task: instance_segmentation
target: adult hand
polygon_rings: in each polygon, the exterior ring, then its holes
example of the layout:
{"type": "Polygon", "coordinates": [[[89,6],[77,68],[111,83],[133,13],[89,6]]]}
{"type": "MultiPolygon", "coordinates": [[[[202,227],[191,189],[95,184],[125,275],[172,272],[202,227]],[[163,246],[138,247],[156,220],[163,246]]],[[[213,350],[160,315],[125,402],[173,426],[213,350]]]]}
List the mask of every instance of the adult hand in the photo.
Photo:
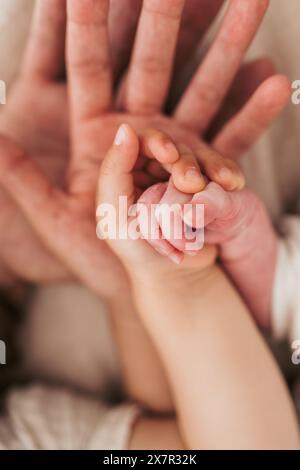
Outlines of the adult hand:
{"type": "MultiPolygon", "coordinates": [[[[65,33],[65,20],[61,11],[62,2],[56,0],[39,3],[35,24],[20,80],[17,84],[5,113],[2,117],[2,125],[7,135],[14,138],[14,143],[2,137],[1,154],[3,155],[1,177],[2,186],[26,216],[38,237],[39,245],[22,218],[18,218],[10,199],[6,200],[7,230],[2,232],[7,241],[6,249],[14,236],[21,249],[16,250],[16,244],[4,252],[8,266],[25,279],[41,281],[56,280],[71,275],[77,277],[97,292],[106,295],[126,282],[121,268],[105,243],[98,242],[95,234],[94,204],[97,176],[101,160],[110,145],[117,128],[124,120],[129,121],[136,127],[145,128],[151,125],[182,133],[179,126],[174,130],[172,121],[159,115],[145,117],[115,113],[112,103],[112,84],[107,33],[108,2],[101,0],[86,3],[76,0],[68,1],[68,21],[67,68],[69,84],[71,139],[71,152],[69,148],[66,91],[64,84],[58,80],[63,74],[65,33]],[[41,37],[47,31],[48,40],[45,51],[40,49],[41,37]],[[49,162],[55,166],[51,175],[49,162]],[[36,111],[28,117],[30,107],[36,111]],[[101,48],[96,49],[94,44],[101,44],[101,48]],[[66,175],[62,168],[67,164],[66,175]],[[7,223],[14,220],[14,225],[7,223]]],[[[198,144],[202,153],[203,145],[191,133],[185,138],[198,144]]]]}
{"type": "MultiPolygon", "coordinates": [[[[60,80],[64,73],[65,15],[64,0],[44,0],[38,3],[29,46],[20,79],[1,118],[1,129],[20,143],[30,157],[26,159],[3,141],[2,183],[12,199],[1,193],[5,206],[5,218],[1,216],[3,247],[2,258],[10,271],[26,279],[40,282],[60,279],[74,275],[99,292],[106,291],[107,286],[116,287],[116,279],[122,271],[117,266],[114,258],[105,245],[100,249],[91,218],[97,168],[119,124],[125,120],[136,127],[157,126],[189,145],[197,146],[200,160],[205,146],[192,134],[177,126],[174,119],[167,119],[158,112],[163,103],[170,78],[180,20],[184,1],[172,1],[169,10],[153,0],[144,1],[132,59],[123,94],[123,109],[131,114],[114,114],[112,103],[112,76],[108,42],[108,2],[103,0],[80,2],[76,0],[69,1],[67,64],[70,92],[72,136],[72,155],[69,162],[68,121],[65,83],[60,80]],[[136,104],[140,96],[147,96],[156,105],[145,108],[143,102],[136,104]],[[51,186],[50,182],[63,182],[67,192],[61,192],[51,186]],[[13,199],[35,230],[31,230],[26,220],[12,203],[13,199]],[[86,223],[78,225],[78,214],[84,213],[86,223]],[[61,178],[68,163],[68,182],[61,178]],[[39,171],[41,167],[48,176],[47,183],[39,171]],[[151,23],[158,34],[149,36],[151,23]],[[165,50],[157,46],[168,43],[165,50]],[[160,56],[151,58],[153,51],[160,56]],[[154,87],[160,80],[161,88],[154,87]],[[33,169],[32,161],[38,163],[33,169]],[[142,94],[140,87],[145,87],[142,94]],[[95,50],[96,43],[100,46],[95,50]]],[[[251,144],[277,115],[285,103],[287,83],[283,77],[272,77],[259,88],[237,117],[231,120],[215,140],[217,147],[231,148],[233,154],[238,152],[231,147],[238,140],[240,150],[251,144]],[[257,117],[257,124],[254,129],[253,122],[257,117]]],[[[244,0],[245,13],[239,34],[244,36],[244,42],[236,37],[225,43],[238,59],[229,64],[228,76],[233,76],[246,47],[258,27],[267,2],[244,0]]],[[[237,20],[238,2],[233,0],[222,30],[204,63],[216,63],[218,47],[224,47],[225,30],[232,32],[233,19],[237,20]]],[[[199,86],[192,83],[188,93],[199,86]]],[[[215,173],[221,167],[218,159],[215,173]]],[[[174,115],[181,121],[179,112],[174,115]]],[[[194,122],[190,127],[197,129],[194,122]]]]}
{"type": "MultiPolygon", "coordinates": [[[[261,59],[250,63],[240,69],[245,53],[257,32],[268,7],[269,0],[231,0],[214,41],[173,111],[175,120],[200,135],[213,135],[212,144],[222,154],[231,158],[237,158],[249,149],[280,112],[290,98],[290,83],[286,77],[275,74],[273,64],[267,59],[261,59]],[[218,114],[217,124],[215,118],[218,114]]],[[[222,5],[222,1],[169,0],[162,2],[158,0],[145,0],[142,7],[132,54],[120,97],[121,109],[140,114],[149,115],[161,112],[166,102],[172,76],[172,70],[175,62],[174,81],[179,74],[180,70],[198,45],[200,39],[222,5]],[[177,35],[179,39],[176,55],[177,35]],[[180,24],[182,19],[183,26],[180,31],[180,24]]],[[[123,8],[125,13],[126,7],[121,1],[118,8],[123,8]]]]}

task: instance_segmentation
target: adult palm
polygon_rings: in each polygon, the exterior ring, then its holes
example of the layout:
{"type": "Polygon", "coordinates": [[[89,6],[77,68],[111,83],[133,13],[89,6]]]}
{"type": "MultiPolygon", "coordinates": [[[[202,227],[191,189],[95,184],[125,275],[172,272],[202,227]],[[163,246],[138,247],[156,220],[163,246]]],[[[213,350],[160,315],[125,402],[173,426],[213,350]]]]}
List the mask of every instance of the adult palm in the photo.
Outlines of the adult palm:
{"type": "MultiPolygon", "coordinates": [[[[9,272],[28,280],[47,282],[75,276],[98,293],[108,295],[126,282],[122,269],[106,245],[96,240],[94,222],[94,199],[96,179],[100,163],[119,125],[126,120],[136,128],[153,126],[161,128],[175,138],[193,147],[203,165],[218,178],[218,168],[226,163],[200,141],[196,134],[205,132],[219,107],[241,62],[244,52],[255,33],[266,9],[267,2],[244,0],[244,9],[239,8],[240,1],[232,1],[220,32],[210,51],[172,117],[165,117],[160,111],[167,96],[180,23],[185,2],[181,0],[162,2],[147,0],[143,4],[129,70],[122,86],[118,102],[119,112],[113,104],[111,63],[108,41],[108,0],[86,1],[68,0],[68,38],[66,52],[68,91],[63,80],[66,21],[65,0],[42,0],[37,7],[33,29],[21,75],[12,93],[0,123],[2,132],[13,139],[20,146],[1,138],[1,181],[5,192],[1,192],[1,258],[9,272]],[[221,91],[212,89],[218,66],[223,69],[224,85],[221,91]],[[224,63],[219,61],[221,51],[231,58],[224,73],[224,63]],[[244,26],[233,31],[232,24],[238,20],[244,26]],[[234,40],[228,41],[228,33],[233,33],[234,40]]],[[[280,77],[273,77],[262,84],[244,108],[219,133],[214,143],[218,150],[226,149],[226,153],[237,154],[251,144],[280,111],[286,102],[287,81],[280,77]],[[275,91],[273,106],[262,107],[267,100],[260,100],[275,91]]],[[[257,83],[267,74],[263,73],[257,83]]]]}

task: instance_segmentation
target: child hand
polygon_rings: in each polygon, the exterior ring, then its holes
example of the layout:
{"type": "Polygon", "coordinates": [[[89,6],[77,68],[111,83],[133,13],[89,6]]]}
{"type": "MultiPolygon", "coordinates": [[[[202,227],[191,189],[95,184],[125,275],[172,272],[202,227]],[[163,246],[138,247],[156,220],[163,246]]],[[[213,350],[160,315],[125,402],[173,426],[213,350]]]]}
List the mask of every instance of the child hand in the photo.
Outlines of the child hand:
{"type": "Polygon", "coordinates": [[[253,224],[254,222],[257,241],[256,245],[259,246],[259,240],[261,236],[261,231],[259,230],[260,222],[265,228],[265,221],[268,217],[263,205],[257,196],[248,189],[244,189],[240,191],[232,192],[225,191],[221,186],[213,182],[209,182],[204,190],[194,195],[190,203],[192,207],[185,215],[184,221],[187,225],[196,229],[205,228],[205,242],[220,245],[221,255],[223,262],[227,261],[236,260],[248,254],[249,250],[253,248],[255,240],[253,238],[253,224]],[[199,224],[195,217],[195,207],[200,204],[204,204],[205,218],[203,225],[199,224]],[[250,232],[251,232],[251,246],[248,245],[250,232]]]}
{"type": "MultiPolygon", "coordinates": [[[[151,186],[141,197],[139,202],[150,205],[158,204],[156,222],[164,236],[163,240],[156,241],[151,239],[144,228],[143,234],[150,244],[162,252],[166,250],[165,246],[170,246],[179,252],[177,260],[183,259],[183,254],[196,255],[197,251],[202,248],[203,242],[220,246],[222,261],[228,261],[239,258],[247,254],[249,247],[247,243],[247,233],[250,229],[253,220],[258,218],[259,214],[263,212],[262,217],[266,216],[263,206],[255,194],[247,189],[233,192],[226,191],[218,184],[214,182],[208,182],[206,188],[192,196],[179,191],[173,173],[167,185],[151,186]],[[188,228],[193,229],[195,233],[204,229],[204,236],[199,245],[192,243],[188,237],[179,238],[174,235],[181,233],[190,234],[188,228]],[[173,233],[171,233],[168,224],[167,209],[175,204],[180,206],[174,216],[174,224],[173,233]],[[202,207],[202,214],[198,211],[202,207]]],[[[256,226],[257,237],[260,237],[260,232],[256,226]]]]}
{"type": "MultiPolygon", "coordinates": [[[[189,210],[183,212],[183,220],[178,216],[178,224],[186,224],[196,230],[204,230],[204,239],[205,243],[218,245],[220,258],[223,267],[245,301],[258,324],[266,329],[270,327],[270,314],[272,306],[272,295],[278,243],[276,234],[264,205],[255,194],[246,189],[234,192],[228,192],[214,182],[209,182],[204,190],[196,194],[190,200],[190,195],[178,195],[178,191],[171,179],[159,203],[172,204],[174,200],[181,200],[189,210]],[[196,209],[204,205],[204,218],[196,218],[196,209]]],[[[187,241],[183,239],[177,239],[170,237],[163,243],[167,243],[181,253],[191,254],[186,251],[187,241]]],[[[148,200],[155,200],[155,187],[149,189],[146,193],[148,200]]],[[[166,235],[165,219],[163,216],[160,221],[160,230],[166,235]]],[[[153,245],[153,241],[149,237],[148,242],[153,245]]]]}
{"type": "Polygon", "coordinates": [[[192,207],[190,211],[185,214],[185,223],[194,228],[201,228],[195,218],[195,212],[194,208],[199,204],[203,204],[205,208],[205,220],[204,225],[206,236],[205,238],[207,243],[222,244],[232,241],[250,226],[260,204],[258,198],[249,189],[244,189],[240,191],[232,192],[225,191],[221,186],[213,182],[209,182],[205,189],[201,192],[195,194],[190,202],[192,207]]]}
{"type": "MultiPolygon", "coordinates": [[[[209,243],[215,243],[219,245],[220,257],[223,267],[245,301],[258,324],[264,328],[269,328],[271,323],[272,295],[277,258],[278,242],[278,237],[267,212],[263,204],[255,194],[246,189],[232,193],[228,193],[215,183],[209,183],[206,189],[193,197],[192,204],[205,204],[205,241],[209,243]]],[[[192,209],[184,220],[191,226],[197,226],[192,209]]]]}
{"type": "MultiPolygon", "coordinates": [[[[158,142],[156,131],[152,131],[151,136],[142,134],[140,139],[129,125],[123,125],[119,130],[112,146],[102,163],[98,185],[98,207],[97,211],[98,227],[98,233],[101,238],[105,238],[112,249],[116,253],[127,268],[129,272],[150,272],[155,265],[155,273],[159,269],[165,272],[175,268],[170,261],[171,260],[178,264],[182,261],[183,255],[166,240],[162,240],[162,234],[158,233],[153,245],[157,249],[154,251],[140,236],[144,235],[145,219],[150,220],[150,224],[157,226],[156,216],[148,219],[149,211],[148,196],[136,182],[135,173],[145,158],[156,158],[172,176],[172,181],[181,187],[185,187],[186,193],[178,192],[181,197],[178,202],[182,203],[182,198],[191,199],[196,187],[200,190],[204,188],[205,181],[199,171],[197,162],[192,153],[181,147],[177,147],[177,155],[174,151],[171,155],[162,154],[158,144],[155,154],[150,150],[154,142],[158,142]],[[184,177],[186,174],[191,175],[189,189],[184,177]],[[143,211],[138,210],[143,206],[143,211]]],[[[186,269],[190,268],[199,270],[213,263],[215,256],[215,247],[205,247],[199,255],[197,261],[191,258],[185,260],[182,266],[186,269]]],[[[151,187],[151,196],[154,202],[160,201],[166,189],[166,183],[160,183],[151,187]]],[[[164,135],[165,145],[168,137],[164,135]]]]}

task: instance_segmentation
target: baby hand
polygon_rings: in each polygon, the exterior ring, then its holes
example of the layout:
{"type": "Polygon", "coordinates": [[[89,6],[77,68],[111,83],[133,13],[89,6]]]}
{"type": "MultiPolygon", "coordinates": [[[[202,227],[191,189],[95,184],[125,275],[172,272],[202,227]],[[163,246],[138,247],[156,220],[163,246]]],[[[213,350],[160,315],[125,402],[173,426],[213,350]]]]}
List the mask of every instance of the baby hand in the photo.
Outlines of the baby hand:
{"type": "MultiPolygon", "coordinates": [[[[157,131],[148,131],[139,137],[129,126],[122,126],[113,145],[103,162],[99,180],[98,210],[99,234],[103,236],[103,227],[112,219],[117,221],[115,233],[108,232],[104,237],[123,263],[132,279],[137,280],[150,280],[158,283],[165,282],[169,273],[174,280],[174,272],[179,273],[181,282],[186,274],[188,280],[202,275],[202,270],[210,267],[214,262],[217,255],[216,245],[218,245],[223,266],[243,297],[260,324],[264,326],[269,324],[270,301],[276,260],[277,238],[264,206],[256,196],[246,189],[230,192],[216,182],[209,182],[201,173],[192,150],[185,146],[175,144],[165,135],[157,131]],[[150,186],[145,179],[147,172],[163,182],[150,186]],[[103,208],[113,216],[103,221],[103,208]],[[141,169],[142,180],[138,183],[136,175],[141,169]],[[127,209],[122,207],[122,199],[126,199],[127,209]]],[[[241,180],[237,169],[236,189],[241,187],[241,180]]],[[[215,154],[216,158],[222,166],[222,157],[215,154]]]]}
{"type": "MultiPolygon", "coordinates": [[[[163,202],[170,204],[181,199],[183,204],[188,207],[188,211],[180,211],[176,222],[181,228],[184,224],[194,228],[197,232],[204,229],[204,237],[205,243],[218,245],[221,264],[245,301],[257,322],[263,327],[268,328],[270,324],[270,317],[274,277],[277,255],[277,237],[265,208],[263,204],[254,193],[246,189],[234,192],[228,192],[214,182],[209,182],[204,190],[196,194],[190,200],[190,195],[180,193],[175,186],[172,179],[159,202],[163,202]],[[199,218],[197,214],[199,207],[204,209],[204,216],[199,218]]],[[[177,263],[183,259],[184,253],[191,254],[187,249],[188,241],[183,238],[177,239],[173,234],[163,241],[165,251],[167,245],[177,250],[177,263]]],[[[153,201],[157,193],[156,187],[150,189],[141,197],[153,201]]],[[[158,224],[163,234],[167,234],[166,217],[162,216],[158,224]]],[[[148,242],[153,245],[153,241],[148,236],[148,242]]],[[[197,260],[198,256],[192,259],[197,260]]],[[[194,249],[198,249],[197,245],[194,249]]]]}
{"type": "Polygon", "coordinates": [[[141,197],[139,202],[158,205],[156,221],[165,239],[159,242],[151,240],[145,229],[143,233],[150,244],[162,253],[171,247],[177,249],[177,263],[182,260],[184,254],[194,255],[202,248],[203,243],[219,245],[221,254],[223,260],[237,259],[245,255],[250,248],[247,242],[248,238],[247,234],[251,234],[251,250],[253,246],[252,222],[255,218],[255,229],[259,238],[260,234],[257,225],[257,220],[261,212],[264,219],[266,215],[263,206],[255,194],[247,189],[233,192],[225,191],[221,186],[214,182],[208,182],[206,188],[192,196],[181,192],[176,188],[176,184],[172,176],[167,186],[158,185],[150,187],[141,197]],[[174,209],[173,220],[173,232],[170,231],[169,222],[170,217],[166,216],[169,207],[176,207],[175,204],[179,205],[177,211],[174,209]],[[191,241],[191,228],[195,236],[197,243],[191,241]],[[181,237],[175,236],[181,233],[186,236],[181,237]]]}
{"type": "MultiPolygon", "coordinates": [[[[156,252],[141,238],[144,234],[145,220],[150,220],[150,225],[157,226],[156,216],[149,211],[147,192],[143,194],[142,189],[136,181],[135,175],[145,157],[155,159],[160,162],[164,170],[172,174],[172,182],[191,193],[187,198],[191,199],[194,192],[203,189],[205,182],[192,152],[187,152],[185,148],[172,146],[178,150],[169,154],[165,152],[166,145],[168,138],[164,136],[164,150],[159,144],[159,140],[162,140],[162,134],[157,138],[156,131],[138,136],[129,125],[122,125],[118,132],[113,145],[103,161],[101,168],[98,187],[98,207],[97,211],[98,227],[98,235],[102,238],[106,239],[112,249],[122,260],[129,272],[134,269],[135,273],[139,271],[151,271],[151,267],[155,265],[155,271],[160,268],[170,270],[172,265],[167,257],[179,264],[183,255],[165,239],[159,229],[154,238],[153,246],[157,246],[156,252]],[[154,142],[157,147],[153,153],[154,142]],[[161,253],[167,256],[162,257],[161,253]]],[[[213,262],[216,253],[212,246],[201,250],[201,261],[198,260],[197,269],[213,262]]],[[[156,200],[161,200],[166,190],[166,183],[161,183],[152,187],[151,196],[156,200]]],[[[178,194],[186,198],[187,194],[177,190],[178,194]]],[[[188,262],[183,264],[185,268],[189,267],[188,262]]]]}

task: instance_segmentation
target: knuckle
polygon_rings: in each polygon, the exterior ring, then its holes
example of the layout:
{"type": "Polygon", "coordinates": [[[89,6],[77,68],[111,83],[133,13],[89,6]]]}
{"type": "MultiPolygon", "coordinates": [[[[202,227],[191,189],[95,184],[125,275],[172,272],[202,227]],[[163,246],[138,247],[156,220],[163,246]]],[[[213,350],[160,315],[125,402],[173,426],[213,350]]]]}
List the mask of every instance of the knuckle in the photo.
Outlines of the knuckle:
{"type": "Polygon", "coordinates": [[[88,26],[92,24],[98,26],[105,25],[107,21],[107,17],[109,9],[109,0],[102,0],[100,3],[93,0],[68,0],[70,4],[68,10],[68,22],[77,26],[88,26]]]}
{"type": "Polygon", "coordinates": [[[169,67],[167,63],[162,60],[161,58],[154,55],[148,56],[150,55],[146,55],[137,59],[136,59],[133,65],[133,72],[142,73],[150,75],[156,74],[155,75],[161,74],[159,75],[165,75],[169,71],[169,67]]]}
{"type": "Polygon", "coordinates": [[[110,64],[108,60],[104,59],[98,59],[94,57],[86,57],[82,56],[76,60],[69,60],[69,67],[72,71],[72,72],[85,77],[92,77],[96,75],[106,75],[110,70],[110,64]]]}
{"type": "Polygon", "coordinates": [[[28,164],[28,160],[25,151],[17,148],[10,148],[6,151],[2,152],[5,158],[1,159],[2,173],[7,176],[11,174],[15,175],[19,173],[24,170],[24,169],[28,164]]]}
{"type": "Polygon", "coordinates": [[[160,0],[145,0],[144,7],[144,11],[149,14],[165,18],[171,20],[179,21],[183,7],[184,5],[184,0],[164,0],[164,3],[160,0]]]}
{"type": "Polygon", "coordinates": [[[221,90],[218,86],[217,84],[210,83],[206,83],[205,85],[195,82],[193,88],[193,92],[195,100],[201,103],[205,103],[212,104],[218,103],[222,96],[221,90]]]}

